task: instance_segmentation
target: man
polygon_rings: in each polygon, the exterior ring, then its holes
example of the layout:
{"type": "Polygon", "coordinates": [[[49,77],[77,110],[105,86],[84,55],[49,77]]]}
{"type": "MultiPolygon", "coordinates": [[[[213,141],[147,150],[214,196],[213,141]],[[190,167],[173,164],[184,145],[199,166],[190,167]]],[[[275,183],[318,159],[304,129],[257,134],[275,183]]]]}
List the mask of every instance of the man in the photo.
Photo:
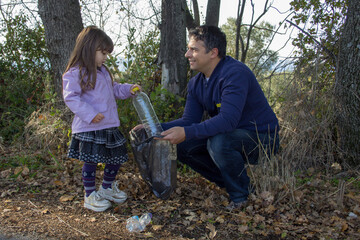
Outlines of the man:
{"type": "Polygon", "coordinates": [[[279,143],[277,134],[278,130],[278,121],[267,101],[252,71],[244,64],[226,55],[226,35],[216,26],[201,26],[189,31],[189,38],[188,49],[185,56],[189,61],[190,69],[200,72],[188,82],[188,91],[185,108],[182,118],[163,124],[163,139],[178,145],[178,159],[189,166],[209,180],[221,187],[225,187],[231,201],[227,209],[231,210],[235,208],[239,209],[245,205],[249,194],[250,181],[245,168],[247,162],[256,164],[259,154],[259,150],[268,149],[268,153],[276,153],[279,143]],[[204,111],[211,117],[202,121],[204,111]]]}

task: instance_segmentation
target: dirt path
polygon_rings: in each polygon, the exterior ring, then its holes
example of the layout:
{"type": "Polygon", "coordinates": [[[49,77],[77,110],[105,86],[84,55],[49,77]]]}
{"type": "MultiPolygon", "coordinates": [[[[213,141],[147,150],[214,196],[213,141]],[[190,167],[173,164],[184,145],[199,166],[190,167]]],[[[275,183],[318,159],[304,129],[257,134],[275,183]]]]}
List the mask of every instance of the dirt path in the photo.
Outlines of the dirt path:
{"type": "MultiPolygon", "coordinates": [[[[337,185],[332,185],[326,176],[319,175],[313,177],[291,194],[277,193],[264,192],[251,197],[248,206],[241,211],[229,212],[224,209],[228,202],[226,192],[195,174],[178,174],[178,187],[168,200],[164,201],[155,197],[141,178],[134,164],[130,161],[122,169],[118,176],[120,188],[127,192],[129,199],[121,205],[114,204],[112,208],[102,213],[96,213],[83,208],[83,188],[79,174],[81,167],[73,162],[66,162],[63,169],[45,168],[34,175],[19,175],[16,179],[10,178],[16,169],[0,169],[0,238],[8,239],[12,236],[17,240],[37,239],[35,240],[69,239],[214,239],[355,239],[360,239],[360,219],[351,216],[359,216],[360,188],[351,184],[346,185],[342,211],[337,205],[337,185]],[[142,233],[129,233],[125,228],[125,220],[134,215],[139,215],[150,211],[153,215],[152,223],[142,233]]],[[[96,182],[100,182],[100,173],[96,182]]]]}

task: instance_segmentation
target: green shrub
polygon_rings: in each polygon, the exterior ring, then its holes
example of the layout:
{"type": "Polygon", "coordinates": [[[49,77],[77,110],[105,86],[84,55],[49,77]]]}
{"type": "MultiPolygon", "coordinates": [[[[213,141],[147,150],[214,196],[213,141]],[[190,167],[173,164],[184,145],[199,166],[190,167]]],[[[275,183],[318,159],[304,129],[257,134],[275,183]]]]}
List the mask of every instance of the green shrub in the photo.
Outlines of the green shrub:
{"type": "Polygon", "coordinates": [[[39,26],[30,28],[27,24],[28,20],[26,16],[18,16],[8,21],[4,21],[6,27],[0,30],[5,39],[0,44],[0,93],[2,97],[0,104],[0,134],[5,142],[13,142],[23,131],[24,125],[24,120],[43,103],[43,95],[46,88],[45,84],[48,73],[49,66],[48,55],[45,45],[44,34],[44,29],[39,26]]]}

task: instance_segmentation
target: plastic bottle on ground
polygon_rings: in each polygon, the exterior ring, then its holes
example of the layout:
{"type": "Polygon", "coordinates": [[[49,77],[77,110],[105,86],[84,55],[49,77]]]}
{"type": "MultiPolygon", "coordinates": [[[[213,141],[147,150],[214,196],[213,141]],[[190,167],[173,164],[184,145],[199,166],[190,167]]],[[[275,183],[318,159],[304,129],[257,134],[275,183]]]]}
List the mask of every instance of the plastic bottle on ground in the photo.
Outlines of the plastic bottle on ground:
{"type": "Polygon", "coordinates": [[[147,134],[148,138],[152,137],[159,136],[163,130],[157,116],[155,112],[148,96],[143,92],[139,91],[139,89],[138,88],[134,88],[134,93],[135,91],[136,95],[132,100],[133,106],[134,106],[141,121],[147,134]]]}
{"type": "Polygon", "coordinates": [[[144,213],[140,218],[137,216],[133,216],[127,219],[126,224],[126,229],[130,232],[139,232],[143,231],[146,227],[151,221],[152,215],[151,213],[144,213]]]}
{"type": "Polygon", "coordinates": [[[139,221],[142,226],[144,226],[144,228],[151,222],[152,214],[150,213],[146,213],[144,214],[140,217],[139,221]]]}

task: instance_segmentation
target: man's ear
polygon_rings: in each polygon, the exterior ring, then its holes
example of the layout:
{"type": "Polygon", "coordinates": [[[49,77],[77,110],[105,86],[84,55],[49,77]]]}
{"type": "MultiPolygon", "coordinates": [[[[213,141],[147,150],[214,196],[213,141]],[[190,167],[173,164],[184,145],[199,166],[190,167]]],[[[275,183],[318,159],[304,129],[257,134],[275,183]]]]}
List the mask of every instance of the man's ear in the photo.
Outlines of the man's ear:
{"type": "Polygon", "coordinates": [[[211,57],[216,58],[214,57],[218,57],[219,52],[218,48],[213,48],[211,51],[211,57]]]}

